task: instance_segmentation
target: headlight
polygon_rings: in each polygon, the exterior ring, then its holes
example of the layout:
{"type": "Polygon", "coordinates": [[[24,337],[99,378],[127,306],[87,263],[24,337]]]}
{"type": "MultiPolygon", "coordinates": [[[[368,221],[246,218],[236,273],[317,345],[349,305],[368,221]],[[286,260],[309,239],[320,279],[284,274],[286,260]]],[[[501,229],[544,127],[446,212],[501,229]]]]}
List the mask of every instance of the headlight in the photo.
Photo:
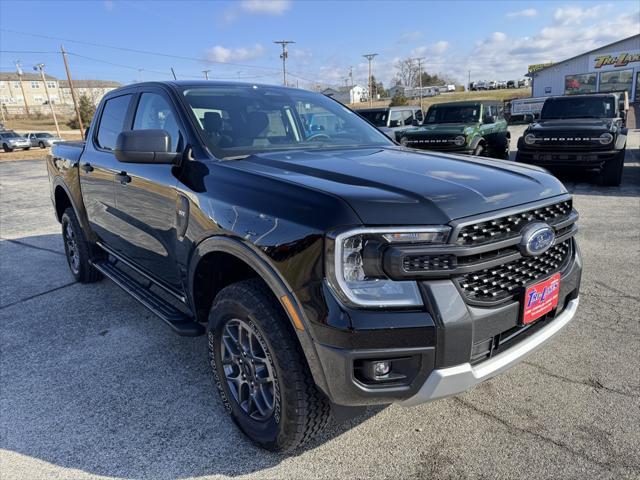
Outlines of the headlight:
{"type": "Polygon", "coordinates": [[[395,281],[388,278],[382,268],[382,257],[385,247],[390,244],[401,243],[441,244],[447,240],[450,228],[445,226],[434,227],[380,228],[360,228],[338,234],[335,239],[327,238],[326,265],[327,279],[331,288],[343,303],[356,307],[401,307],[422,306],[422,301],[416,281],[395,281]]]}
{"type": "Polygon", "coordinates": [[[536,141],[536,137],[535,135],[530,133],[531,134],[527,134],[524,138],[524,142],[529,145],[533,145],[536,141]]]}
{"type": "Polygon", "coordinates": [[[605,145],[612,142],[613,141],[613,137],[612,134],[608,133],[604,132],[606,133],[601,134],[599,138],[599,140],[600,144],[605,145]]]}
{"type": "Polygon", "coordinates": [[[463,146],[466,142],[466,137],[462,135],[458,135],[460,136],[456,136],[454,140],[454,144],[457,146],[463,146]]]}

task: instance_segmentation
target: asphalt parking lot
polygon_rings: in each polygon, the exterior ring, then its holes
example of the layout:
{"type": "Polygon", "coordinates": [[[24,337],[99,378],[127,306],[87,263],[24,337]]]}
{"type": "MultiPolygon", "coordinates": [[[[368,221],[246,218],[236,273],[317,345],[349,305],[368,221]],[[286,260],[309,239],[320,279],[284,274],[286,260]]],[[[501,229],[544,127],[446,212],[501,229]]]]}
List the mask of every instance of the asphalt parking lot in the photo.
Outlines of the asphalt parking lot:
{"type": "Polygon", "coordinates": [[[58,225],[53,216],[44,161],[0,162],[0,479],[168,478],[407,478],[444,479],[516,478],[607,479],[640,478],[640,198],[640,132],[630,136],[622,187],[600,187],[590,175],[562,176],[581,215],[579,239],[585,266],[578,315],[558,338],[507,373],[457,397],[409,409],[392,406],[371,411],[346,425],[336,426],[304,450],[288,457],[263,452],[246,441],[223,410],[209,376],[205,338],[177,337],[159,320],[108,280],[92,285],[75,284],[66,264],[58,225]]]}

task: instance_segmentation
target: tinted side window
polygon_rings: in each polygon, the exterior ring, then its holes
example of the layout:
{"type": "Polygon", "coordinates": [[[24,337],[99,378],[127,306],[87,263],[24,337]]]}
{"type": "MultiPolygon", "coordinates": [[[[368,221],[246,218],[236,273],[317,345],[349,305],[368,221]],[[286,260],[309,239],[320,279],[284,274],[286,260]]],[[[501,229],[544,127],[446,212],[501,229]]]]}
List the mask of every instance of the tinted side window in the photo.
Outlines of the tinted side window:
{"type": "Polygon", "coordinates": [[[403,111],[402,112],[402,116],[403,124],[406,126],[411,125],[413,120],[413,112],[410,110],[405,110],[403,111]]]}
{"type": "Polygon", "coordinates": [[[143,93],[140,98],[134,120],[133,130],[140,130],[159,129],[164,130],[170,135],[170,150],[176,152],[178,147],[180,138],[180,132],[174,111],[162,96],[154,93],[143,93]]]}
{"type": "Polygon", "coordinates": [[[102,148],[114,151],[116,142],[117,136],[122,132],[131,96],[130,94],[113,98],[106,101],[101,117],[97,135],[97,143],[102,148]]]}

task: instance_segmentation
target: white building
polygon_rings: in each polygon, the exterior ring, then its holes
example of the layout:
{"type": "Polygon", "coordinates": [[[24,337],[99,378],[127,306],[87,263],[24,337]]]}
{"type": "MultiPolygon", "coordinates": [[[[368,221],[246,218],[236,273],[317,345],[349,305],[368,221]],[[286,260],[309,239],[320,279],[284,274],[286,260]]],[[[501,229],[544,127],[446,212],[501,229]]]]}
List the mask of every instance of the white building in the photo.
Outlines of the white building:
{"type": "Polygon", "coordinates": [[[565,60],[544,67],[527,75],[532,79],[532,97],[556,95],[618,91],[627,90],[630,101],[640,102],[640,34],[639,34],[565,60]]]}
{"type": "Polygon", "coordinates": [[[369,93],[368,88],[357,84],[351,88],[349,93],[350,95],[350,103],[360,103],[369,100],[369,93]]]}

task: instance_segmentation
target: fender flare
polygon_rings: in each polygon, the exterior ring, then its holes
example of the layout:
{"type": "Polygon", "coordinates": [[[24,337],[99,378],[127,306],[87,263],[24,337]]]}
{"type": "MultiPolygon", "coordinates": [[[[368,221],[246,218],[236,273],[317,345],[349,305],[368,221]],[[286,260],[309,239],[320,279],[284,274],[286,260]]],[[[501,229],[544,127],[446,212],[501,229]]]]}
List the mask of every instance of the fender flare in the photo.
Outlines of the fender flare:
{"type": "Polygon", "coordinates": [[[487,143],[484,137],[479,135],[475,137],[474,137],[471,142],[469,146],[470,149],[473,150],[477,147],[479,143],[484,142],[485,145],[487,143]]]}
{"type": "Polygon", "coordinates": [[[188,270],[188,284],[189,300],[195,312],[195,300],[193,296],[196,269],[201,259],[209,253],[218,252],[229,254],[244,262],[251,267],[266,284],[273,293],[284,310],[303,351],[315,382],[323,391],[328,392],[327,384],[309,327],[309,322],[300,306],[300,303],[286,281],[270,264],[266,256],[240,240],[231,237],[219,235],[207,238],[199,243],[194,250],[189,261],[188,270]],[[304,327],[303,331],[296,328],[294,320],[281,299],[286,296],[293,307],[304,327]]]}
{"type": "MultiPolygon", "coordinates": [[[[56,202],[56,190],[61,187],[69,199],[69,200],[74,211],[79,219],[79,211],[75,199],[64,180],[58,175],[53,182],[52,195],[53,193],[52,201],[53,201],[56,218],[58,217],[58,210],[56,202]]],[[[58,218],[58,221],[61,222],[61,218],[58,218]]]]}

